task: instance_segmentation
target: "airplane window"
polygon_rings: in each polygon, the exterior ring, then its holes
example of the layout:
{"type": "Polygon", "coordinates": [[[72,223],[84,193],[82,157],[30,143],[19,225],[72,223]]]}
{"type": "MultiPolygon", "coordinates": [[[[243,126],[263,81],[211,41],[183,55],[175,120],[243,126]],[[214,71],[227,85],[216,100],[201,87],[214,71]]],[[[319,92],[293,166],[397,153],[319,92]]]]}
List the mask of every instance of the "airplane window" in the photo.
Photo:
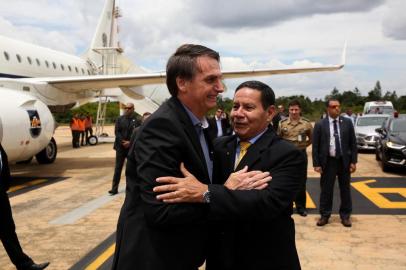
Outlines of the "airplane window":
{"type": "Polygon", "coordinates": [[[40,62],[38,58],[36,58],[36,62],[38,66],[40,66],[40,62]]]}
{"type": "Polygon", "coordinates": [[[83,68],[81,69],[83,76],[85,73],[85,72],[83,68]]]}
{"type": "Polygon", "coordinates": [[[54,61],[52,64],[54,69],[58,68],[57,67],[54,61]]]}
{"type": "Polygon", "coordinates": [[[72,66],[68,65],[68,70],[71,71],[72,71],[71,67],[72,66]]]}
{"type": "Polygon", "coordinates": [[[76,73],[79,73],[78,68],[76,66],[75,69],[76,73]]]}
{"type": "Polygon", "coordinates": [[[18,54],[16,54],[16,57],[19,63],[21,63],[22,60],[20,55],[18,54]]]}
{"type": "Polygon", "coordinates": [[[30,57],[27,57],[27,60],[29,64],[32,64],[32,61],[30,57]]]}
{"type": "Polygon", "coordinates": [[[4,56],[7,61],[9,61],[9,54],[8,53],[4,51],[4,56]]]}
{"type": "Polygon", "coordinates": [[[48,69],[49,67],[49,63],[46,59],[45,61],[45,64],[48,69]]]}
{"type": "Polygon", "coordinates": [[[64,70],[64,67],[62,63],[61,65],[60,65],[62,70],[64,70]]]}
{"type": "Polygon", "coordinates": [[[88,69],[87,71],[88,75],[90,75],[90,71],[88,69]]]}

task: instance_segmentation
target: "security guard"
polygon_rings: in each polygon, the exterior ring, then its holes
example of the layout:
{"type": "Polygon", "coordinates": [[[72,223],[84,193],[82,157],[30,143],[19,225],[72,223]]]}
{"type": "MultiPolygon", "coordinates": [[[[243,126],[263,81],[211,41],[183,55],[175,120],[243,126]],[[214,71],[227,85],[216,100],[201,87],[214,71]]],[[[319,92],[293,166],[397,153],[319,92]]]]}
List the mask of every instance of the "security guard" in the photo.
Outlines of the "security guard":
{"type": "MultiPolygon", "coordinates": [[[[289,118],[280,121],[277,133],[282,138],[296,145],[300,149],[301,149],[306,157],[306,169],[308,160],[307,158],[306,149],[311,143],[313,128],[309,120],[301,116],[301,103],[297,100],[292,100],[289,104],[289,118]]],[[[303,177],[304,178],[303,185],[301,189],[298,193],[295,202],[297,213],[303,216],[307,216],[306,203],[306,190],[307,170],[305,170],[303,177]]]]}

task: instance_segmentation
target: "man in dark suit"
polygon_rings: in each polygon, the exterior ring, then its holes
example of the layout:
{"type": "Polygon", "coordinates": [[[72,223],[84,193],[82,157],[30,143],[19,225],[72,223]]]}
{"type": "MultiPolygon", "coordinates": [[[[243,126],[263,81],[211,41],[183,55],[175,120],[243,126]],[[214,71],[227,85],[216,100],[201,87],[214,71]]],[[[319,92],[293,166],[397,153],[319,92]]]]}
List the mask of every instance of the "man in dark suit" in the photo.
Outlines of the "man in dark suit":
{"type": "Polygon", "coordinates": [[[224,111],[222,108],[218,107],[216,111],[215,116],[212,118],[208,119],[209,126],[208,129],[209,136],[212,141],[216,138],[229,135],[231,134],[231,126],[228,119],[224,117],[223,118],[224,111]]]}
{"type": "Polygon", "coordinates": [[[32,259],[27,255],[23,251],[20,245],[18,238],[16,234],[16,230],[13,218],[9,199],[7,193],[10,183],[10,174],[7,157],[6,153],[0,144],[0,216],[0,238],[7,253],[10,259],[18,270],[38,270],[46,268],[49,264],[49,262],[38,264],[34,263],[32,259]]]}
{"type": "Polygon", "coordinates": [[[190,202],[188,203],[205,202],[209,209],[208,217],[213,226],[208,249],[207,270],[255,269],[259,270],[282,269],[287,270],[300,269],[300,264],[295,245],[295,231],[294,222],[291,217],[293,201],[303,182],[302,173],[305,169],[305,158],[302,152],[293,145],[279,138],[269,125],[275,112],[275,97],[271,88],[267,85],[257,81],[248,81],[237,87],[231,117],[236,135],[221,137],[214,142],[214,171],[213,184],[201,183],[188,172],[183,170],[186,178],[163,177],[158,179],[159,183],[168,183],[153,189],[157,192],[167,192],[157,197],[168,203],[190,202]],[[250,178],[252,185],[248,185],[248,190],[235,190],[240,183],[234,183],[227,177],[247,166],[251,170],[270,172],[272,180],[269,184],[260,181],[255,184],[250,178]]]}
{"type": "Polygon", "coordinates": [[[114,149],[116,152],[115,167],[114,174],[112,182],[112,189],[108,191],[112,195],[118,194],[118,189],[121,176],[122,169],[129,150],[130,144],[130,140],[135,128],[140,125],[140,123],[134,114],[134,103],[127,103],[124,108],[125,110],[124,115],[120,116],[116,121],[115,126],[115,136],[114,149]]]}
{"type": "Polygon", "coordinates": [[[332,205],[334,186],[336,176],[338,176],[341,202],[339,212],[342,224],[346,227],[351,227],[352,223],[350,217],[352,210],[352,203],[350,189],[350,183],[351,173],[355,172],[357,160],[357,152],[356,139],[353,125],[350,119],[344,117],[340,117],[340,101],[331,99],[326,102],[328,116],[316,123],[314,130],[312,142],[313,147],[312,150],[314,170],[321,174],[320,184],[321,188],[320,203],[320,212],[321,216],[316,225],[323,226],[327,224],[332,210],[332,205]]]}
{"type": "Polygon", "coordinates": [[[127,187],[125,201],[120,214],[117,230],[116,248],[113,263],[113,269],[128,270],[138,269],[147,270],[197,270],[203,263],[206,257],[207,250],[208,228],[204,221],[208,209],[206,204],[178,204],[170,205],[163,203],[156,199],[156,194],[151,190],[157,185],[156,178],[166,175],[181,176],[179,168],[180,162],[184,160],[189,169],[204,183],[210,183],[212,171],[212,160],[208,144],[209,139],[203,128],[207,126],[205,115],[208,110],[216,106],[216,96],[223,91],[218,53],[204,46],[187,44],[178,48],[174,55],[169,58],[167,65],[167,85],[172,97],[159,108],[141,127],[135,138],[134,150],[129,153],[126,173],[127,177],[127,187]]]}

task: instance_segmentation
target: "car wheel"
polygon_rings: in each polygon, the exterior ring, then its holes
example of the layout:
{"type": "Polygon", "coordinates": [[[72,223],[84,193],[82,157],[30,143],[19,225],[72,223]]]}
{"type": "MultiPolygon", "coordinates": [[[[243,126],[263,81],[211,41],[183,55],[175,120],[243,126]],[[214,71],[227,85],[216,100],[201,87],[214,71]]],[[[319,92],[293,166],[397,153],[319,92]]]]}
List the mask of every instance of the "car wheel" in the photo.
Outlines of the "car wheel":
{"type": "Polygon", "coordinates": [[[381,161],[382,169],[384,172],[388,172],[390,168],[391,167],[387,164],[387,160],[384,153],[382,153],[382,157],[381,161]]]}

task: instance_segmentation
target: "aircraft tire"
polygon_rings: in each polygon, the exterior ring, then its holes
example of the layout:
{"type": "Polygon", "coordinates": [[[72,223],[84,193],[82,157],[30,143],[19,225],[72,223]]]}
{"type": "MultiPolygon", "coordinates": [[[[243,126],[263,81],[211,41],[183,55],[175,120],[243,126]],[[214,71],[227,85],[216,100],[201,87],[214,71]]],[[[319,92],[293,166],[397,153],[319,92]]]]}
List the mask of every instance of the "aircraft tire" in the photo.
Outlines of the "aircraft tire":
{"type": "Polygon", "coordinates": [[[51,138],[51,140],[47,146],[40,152],[36,155],[36,158],[39,164],[49,164],[54,162],[56,158],[57,154],[57,146],[55,141],[54,138],[51,138]]]}
{"type": "Polygon", "coordinates": [[[93,146],[97,145],[98,141],[98,138],[95,136],[90,136],[89,138],[88,136],[87,143],[92,146],[93,146]]]}

